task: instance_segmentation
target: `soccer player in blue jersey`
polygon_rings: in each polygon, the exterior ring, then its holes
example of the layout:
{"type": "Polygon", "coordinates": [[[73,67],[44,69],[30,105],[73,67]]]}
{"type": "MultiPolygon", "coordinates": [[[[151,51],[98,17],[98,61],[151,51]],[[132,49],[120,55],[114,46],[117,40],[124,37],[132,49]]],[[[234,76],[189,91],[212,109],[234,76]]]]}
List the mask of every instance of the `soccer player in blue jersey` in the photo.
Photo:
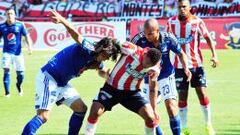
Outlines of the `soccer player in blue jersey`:
{"type": "Polygon", "coordinates": [[[120,47],[115,39],[105,38],[94,44],[85,39],[82,35],[78,33],[72,25],[56,11],[51,11],[51,18],[53,22],[63,24],[72,37],[76,42],[72,45],[66,48],[59,52],[48,61],[48,63],[43,66],[37,76],[36,81],[36,91],[35,108],[37,111],[37,115],[30,120],[26,125],[23,130],[22,135],[34,135],[41,125],[47,121],[50,113],[51,109],[55,103],[58,105],[64,104],[72,109],[73,113],[71,117],[69,122],[69,126],[68,135],[78,135],[85,115],[87,110],[87,107],[80,97],[76,90],[68,83],[70,80],[81,75],[85,70],[92,69],[96,69],[101,77],[107,78],[108,71],[104,70],[102,61],[108,60],[110,57],[114,61],[116,60],[117,56],[120,52],[120,47]]]}
{"type": "Polygon", "coordinates": [[[15,19],[16,18],[14,10],[15,9],[9,8],[6,10],[6,14],[7,20],[2,24],[0,24],[0,38],[2,35],[4,43],[3,47],[2,64],[4,71],[3,81],[5,90],[5,97],[10,97],[10,69],[12,62],[14,65],[16,70],[17,76],[17,81],[16,86],[20,96],[22,96],[23,92],[21,87],[24,77],[24,72],[25,68],[24,65],[24,61],[21,49],[22,46],[21,41],[23,35],[26,39],[26,41],[28,48],[30,54],[32,52],[31,45],[31,39],[23,23],[20,22],[15,19]]]}
{"type": "MultiPolygon", "coordinates": [[[[170,60],[170,51],[174,52],[174,53],[178,54],[180,60],[183,65],[185,73],[188,77],[188,80],[192,79],[191,78],[191,73],[187,67],[187,59],[186,54],[182,51],[180,46],[177,42],[176,38],[170,33],[162,32],[159,31],[159,25],[156,19],[149,19],[145,21],[144,26],[144,32],[142,32],[134,36],[132,40],[132,42],[144,48],[149,47],[156,48],[160,50],[162,54],[162,60],[161,66],[162,68],[159,76],[158,77],[159,93],[165,102],[165,106],[166,106],[169,117],[170,126],[172,131],[173,135],[180,135],[180,119],[178,113],[177,100],[177,94],[174,73],[174,68],[170,60]]],[[[145,78],[143,89],[143,93],[148,97],[149,97],[149,89],[148,78],[145,78]]],[[[159,135],[163,134],[159,126],[156,131],[158,135],[159,135]]],[[[158,98],[158,103],[160,100],[160,98],[158,98]]]]}

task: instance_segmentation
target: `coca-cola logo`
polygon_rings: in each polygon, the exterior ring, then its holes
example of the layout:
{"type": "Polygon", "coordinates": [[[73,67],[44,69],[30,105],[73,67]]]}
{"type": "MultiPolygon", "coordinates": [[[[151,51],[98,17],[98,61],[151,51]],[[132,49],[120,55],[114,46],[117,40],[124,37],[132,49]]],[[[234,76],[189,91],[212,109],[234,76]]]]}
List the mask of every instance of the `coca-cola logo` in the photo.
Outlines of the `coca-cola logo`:
{"type": "Polygon", "coordinates": [[[32,40],[33,44],[34,46],[37,40],[37,32],[35,27],[29,23],[24,23],[25,26],[32,40]]]}
{"type": "MultiPolygon", "coordinates": [[[[75,26],[78,32],[86,38],[90,38],[96,41],[103,38],[104,37],[109,37],[113,38],[115,37],[114,30],[114,26],[106,24],[98,23],[82,23],[75,26]]],[[[57,27],[55,28],[51,28],[45,31],[44,34],[44,43],[49,46],[52,47],[53,47],[65,40],[71,38],[70,34],[65,30],[64,31],[61,29],[57,29],[57,27]]]]}

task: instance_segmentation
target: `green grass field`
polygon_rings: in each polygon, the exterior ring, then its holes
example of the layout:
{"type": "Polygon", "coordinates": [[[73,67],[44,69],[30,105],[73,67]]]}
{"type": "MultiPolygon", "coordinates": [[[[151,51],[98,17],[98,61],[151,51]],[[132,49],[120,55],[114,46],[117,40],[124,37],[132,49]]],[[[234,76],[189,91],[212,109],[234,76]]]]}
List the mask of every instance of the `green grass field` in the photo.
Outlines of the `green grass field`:
{"type": "MultiPolygon", "coordinates": [[[[218,135],[240,135],[240,52],[237,50],[220,50],[218,53],[220,62],[220,66],[215,69],[211,68],[208,61],[210,58],[210,51],[203,51],[208,81],[208,92],[212,107],[212,115],[213,125],[218,135]]],[[[51,52],[43,51],[45,52],[36,51],[31,55],[27,55],[25,51],[26,74],[23,86],[24,92],[23,98],[18,96],[15,86],[16,79],[15,78],[15,72],[11,72],[11,98],[3,98],[4,92],[2,81],[0,84],[0,135],[19,135],[21,132],[24,126],[35,114],[34,106],[35,84],[35,77],[40,68],[55,52],[51,52]]],[[[120,105],[117,105],[112,111],[104,114],[100,119],[98,124],[97,133],[99,135],[121,135],[125,134],[138,135],[144,134],[144,122],[139,116],[127,110],[120,105]]],[[[67,133],[68,127],[68,121],[72,111],[65,106],[55,106],[52,111],[49,121],[41,127],[37,134],[40,135],[63,135],[67,133]]],[[[87,104],[90,107],[92,99],[95,97],[98,92],[99,88],[103,86],[104,80],[97,76],[96,71],[86,71],[82,76],[71,81],[71,83],[79,92],[82,98],[87,104]]],[[[189,97],[189,127],[192,132],[192,135],[204,135],[203,117],[194,89],[191,89],[189,97]]],[[[168,122],[168,117],[164,105],[160,104],[158,109],[161,117],[161,125],[166,135],[170,135],[171,134],[168,122]]],[[[107,65],[111,67],[113,63],[107,63],[107,65]]],[[[82,134],[85,124],[84,124],[81,131],[82,134]]],[[[2,79],[2,70],[0,76],[2,79]]],[[[86,123],[86,118],[84,122],[86,123]]]]}

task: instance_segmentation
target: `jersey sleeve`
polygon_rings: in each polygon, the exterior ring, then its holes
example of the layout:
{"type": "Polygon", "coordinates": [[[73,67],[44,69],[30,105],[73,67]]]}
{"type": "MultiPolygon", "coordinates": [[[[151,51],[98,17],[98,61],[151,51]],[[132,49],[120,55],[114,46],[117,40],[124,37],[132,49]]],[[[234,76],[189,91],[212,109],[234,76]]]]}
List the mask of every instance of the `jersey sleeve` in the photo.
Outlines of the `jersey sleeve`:
{"type": "Polygon", "coordinates": [[[181,52],[181,46],[177,40],[177,39],[172,33],[168,33],[167,39],[165,40],[169,40],[167,42],[170,50],[177,54],[180,54],[181,52]]]}
{"type": "Polygon", "coordinates": [[[89,41],[85,39],[83,39],[83,41],[80,46],[79,44],[76,43],[76,45],[78,45],[78,47],[82,48],[82,49],[86,54],[91,55],[92,53],[95,49],[94,48],[94,44],[89,41]]]}
{"type": "Polygon", "coordinates": [[[141,38],[144,37],[144,32],[141,32],[137,34],[132,38],[131,42],[137,45],[140,45],[140,43],[139,43],[141,38]]]}
{"type": "Polygon", "coordinates": [[[209,34],[209,33],[205,24],[202,19],[200,19],[199,26],[199,32],[204,38],[208,36],[209,34]]]}
{"type": "Polygon", "coordinates": [[[137,50],[138,48],[139,47],[134,44],[130,42],[125,42],[121,44],[121,53],[127,55],[131,55],[135,53],[137,50]]]}
{"type": "Polygon", "coordinates": [[[24,37],[25,36],[29,33],[28,32],[24,24],[22,22],[21,24],[21,33],[24,37]]]}

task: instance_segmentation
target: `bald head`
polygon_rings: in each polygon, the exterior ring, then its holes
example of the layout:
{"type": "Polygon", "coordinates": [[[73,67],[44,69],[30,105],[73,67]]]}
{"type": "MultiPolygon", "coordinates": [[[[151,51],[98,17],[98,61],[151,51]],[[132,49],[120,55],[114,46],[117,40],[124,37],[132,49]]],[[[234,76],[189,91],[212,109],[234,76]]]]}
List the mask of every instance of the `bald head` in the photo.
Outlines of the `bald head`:
{"type": "Polygon", "coordinates": [[[158,42],[159,34],[159,25],[157,20],[152,18],[147,20],[146,20],[144,24],[144,31],[145,37],[146,37],[148,41],[153,42],[158,42]]]}
{"type": "Polygon", "coordinates": [[[146,20],[144,24],[144,29],[158,29],[159,27],[158,21],[156,19],[152,18],[149,18],[151,19],[146,20]]]}

